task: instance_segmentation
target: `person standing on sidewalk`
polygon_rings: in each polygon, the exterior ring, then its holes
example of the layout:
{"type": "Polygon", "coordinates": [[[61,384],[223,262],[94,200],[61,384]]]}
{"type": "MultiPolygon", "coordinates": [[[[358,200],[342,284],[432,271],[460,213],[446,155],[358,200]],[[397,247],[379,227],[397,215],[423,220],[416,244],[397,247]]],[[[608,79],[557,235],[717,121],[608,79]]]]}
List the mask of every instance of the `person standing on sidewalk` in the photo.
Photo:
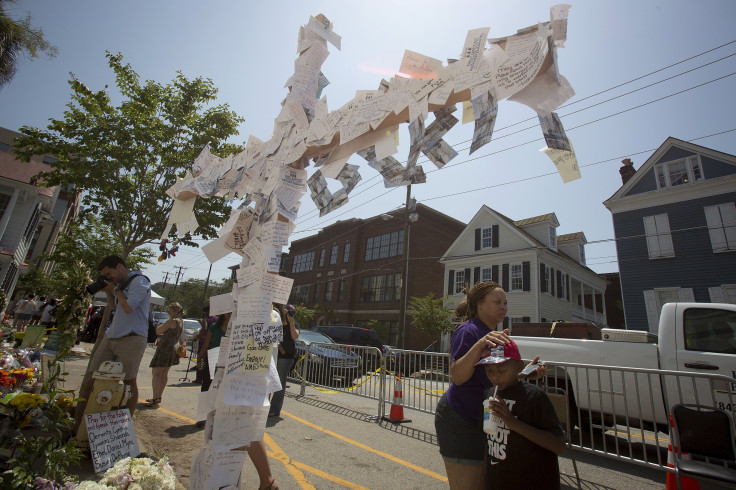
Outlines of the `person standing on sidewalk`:
{"type": "Polygon", "coordinates": [[[177,352],[183,327],[183,321],[181,318],[183,311],[181,304],[177,302],[173,302],[168,305],[166,309],[169,315],[169,319],[165,322],[156,328],[156,333],[160,336],[156,350],[149,366],[152,368],[152,378],[153,398],[146,400],[146,406],[153,407],[161,403],[162,398],[162,394],[167,384],[170,367],[179,364],[179,356],[177,352]]]}
{"type": "MultiPolygon", "coordinates": [[[[104,337],[88,365],[88,372],[95,372],[104,361],[117,361],[122,363],[125,376],[123,382],[130,387],[131,395],[126,405],[132,417],[137,405],[138,399],[137,376],[140,364],[147,344],[148,328],[148,320],[151,292],[149,279],[139,271],[130,271],[121,257],[113,255],[104,258],[98,267],[98,271],[106,280],[107,286],[101,290],[107,294],[107,307],[114,310],[114,315],[104,337]]],[[[94,381],[91,375],[80,389],[80,397],[86,399],[92,391],[94,381]]],[[[79,402],[75,412],[75,419],[79,428],[87,402],[79,402]]]]}
{"type": "Polygon", "coordinates": [[[298,337],[300,332],[296,327],[294,317],[296,311],[293,305],[285,305],[274,304],[278,311],[282,320],[283,334],[283,340],[279,343],[278,348],[277,371],[282,388],[279,392],[274,392],[271,399],[271,407],[268,416],[273,417],[279,416],[281,411],[285,394],[286,380],[288,374],[294,363],[295,357],[295,341],[298,337]]]}

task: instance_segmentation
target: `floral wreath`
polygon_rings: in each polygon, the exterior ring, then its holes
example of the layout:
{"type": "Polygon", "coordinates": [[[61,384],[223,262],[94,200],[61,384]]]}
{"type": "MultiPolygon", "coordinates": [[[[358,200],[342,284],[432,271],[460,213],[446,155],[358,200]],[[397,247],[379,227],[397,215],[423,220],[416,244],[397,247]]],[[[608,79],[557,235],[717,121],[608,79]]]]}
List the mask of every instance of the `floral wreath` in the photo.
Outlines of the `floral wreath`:
{"type": "Polygon", "coordinates": [[[179,248],[179,239],[175,237],[171,243],[171,248],[169,249],[167,248],[168,242],[168,238],[163,238],[159,246],[159,250],[161,251],[161,255],[157,258],[160,263],[170,257],[175,257],[177,252],[179,248]]]}

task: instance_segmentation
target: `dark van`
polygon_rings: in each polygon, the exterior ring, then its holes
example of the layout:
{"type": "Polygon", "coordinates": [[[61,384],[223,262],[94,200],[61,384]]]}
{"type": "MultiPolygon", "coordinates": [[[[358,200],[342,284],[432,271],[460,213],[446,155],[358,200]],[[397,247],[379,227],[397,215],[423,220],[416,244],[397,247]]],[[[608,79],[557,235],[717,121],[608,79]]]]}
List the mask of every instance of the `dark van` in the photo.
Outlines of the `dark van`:
{"type": "Polygon", "coordinates": [[[363,367],[368,373],[377,370],[380,366],[380,358],[383,351],[383,345],[381,339],[375,331],[350,325],[319,325],[312,327],[312,330],[327,335],[337,343],[341,344],[361,346],[375,347],[380,351],[378,352],[367,350],[360,350],[359,353],[363,361],[363,367]]]}

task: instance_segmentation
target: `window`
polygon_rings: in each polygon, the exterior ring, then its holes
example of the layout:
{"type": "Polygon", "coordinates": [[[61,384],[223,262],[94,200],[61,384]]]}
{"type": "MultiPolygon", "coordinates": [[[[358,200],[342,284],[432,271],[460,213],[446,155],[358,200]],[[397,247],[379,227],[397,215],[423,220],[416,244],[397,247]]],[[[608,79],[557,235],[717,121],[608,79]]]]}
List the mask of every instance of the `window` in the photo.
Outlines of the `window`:
{"type": "Polygon", "coordinates": [[[492,246],[493,240],[492,228],[483,228],[482,231],[482,249],[489,248],[493,247],[492,246]]]}
{"type": "Polygon", "coordinates": [[[285,255],[283,255],[281,259],[280,267],[280,271],[287,271],[288,269],[288,265],[289,257],[285,255]]]}
{"type": "Polygon", "coordinates": [[[4,142],[0,142],[0,151],[7,152],[11,151],[10,150],[10,146],[9,144],[4,142]]]}
{"type": "Polygon", "coordinates": [[[8,266],[1,286],[4,291],[8,291],[10,287],[14,280],[19,268],[15,262],[11,261],[8,266]]]}
{"type": "Polygon", "coordinates": [[[552,249],[556,249],[557,245],[556,228],[552,226],[549,226],[549,247],[552,249]]]}
{"type": "Polygon", "coordinates": [[[58,162],[58,159],[50,156],[44,156],[43,160],[43,163],[49,164],[53,164],[58,162]]]}
{"type": "Polygon", "coordinates": [[[491,281],[492,279],[492,268],[488,267],[489,268],[482,268],[481,271],[481,281],[491,281]]]}
{"type": "Polygon", "coordinates": [[[320,302],[320,283],[316,283],[314,288],[313,301],[316,304],[320,302]]]}
{"type": "Polygon", "coordinates": [[[732,251],[736,250],[736,208],[733,202],[705,207],[704,209],[708,226],[713,252],[719,252],[732,251]]]}
{"type": "Polygon", "coordinates": [[[731,311],[695,308],[689,308],[684,312],[685,334],[685,346],[687,350],[691,350],[729,354],[736,354],[736,345],[734,341],[736,337],[736,315],[731,311]]]}
{"type": "Polygon", "coordinates": [[[313,251],[295,256],[294,259],[291,272],[294,273],[309,271],[311,271],[313,267],[314,257],[315,252],[313,251]]]}
{"type": "Polygon", "coordinates": [[[403,230],[399,230],[379,236],[371,237],[367,239],[365,260],[368,261],[402,255],[403,251],[403,230]]]}
{"type": "Polygon", "coordinates": [[[290,302],[296,304],[304,304],[308,302],[309,290],[309,285],[301,285],[297,286],[294,286],[291,293],[291,298],[290,302]]]}
{"type": "Polygon", "coordinates": [[[366,302],[393,301],[397,301],[400,295],[401,281],[401,274],[390,274],[388,275],[364,277],[361,282],[361,287],[360,302],[366,302]]]}
{"type": "Polygon", "coordinates": [[[324,265],[326,251],[324,248],[321,250],[319,262],[319,266],[321,269],[324,265]]]}
{"type": "Polygon", "coordinates": [[[560,275],[560,286],[558,290],[558,297],[561,298],[566,299],[567,297],[567,278],[566,274],[562,273],[560,275]]]}
{"type": "Polygon", "coordinates": [[[465,285],[465,270],[460,270],[455,272],[455,279],[454,294],[458,294],[463,292],[465,285]]]}
{"type": "Polygon", "coordinates": [[[331,250],[330,261],[330,265],[334,265],[337,263],[338,249],[338,245],[336,244],[332,246],[331,250]]]}
{"type": "Polygon", "coordinates": [[[28,243],[31,239],[33,235],[36,230],[38,223],[40,219],[40,203],[35,209],[24,233],[23,240],[24,243],[28,243]]]}
{"type": "Polygon", "coordinates": [[[672,257],[675,255],[669,225],[667,213],[653,216],[648,216],[643,218],[647,245],[650,259],[666,257],[672,257]]]}
{"type": "Polygon", "coordinates": [[[332,300],[333,283],[333,281],[331,281],[326,283],[325,289],[324,300],[326,302],[328,302],[332,300]]]}
{"type": "Polygon", "coordinates": [[[583,244],[578,244],[578,248],[579,262],[580,264],[585,265],[586,264],[585,249],[583,244]]]}
{"type": "Polygon", "coordinates": [[[346,263],[349,261],[350,251],[350,242],[346,242],[344,246],[343,262],[346,263]]]}
{"type": "Polygon", "coordinates": [[[510,291],[523,291],[523,269],[522,264],[510,264],[510,291]]]}
{"type": "Polygon", "coordinates": [[[7,208],[12,197],[11,195],[4,194],[0,193],[0,218],[3,218],[2,217],[7,209],[7,208]]]}
{"type": "Polygon", "coordinates": [[[544,270],[544,275],[543,279],[545,286],[544,292],[548,294],[552,294],[553,289],[552,278],[552,272],[550,267],[545,265],[544,270]]]}
{"type": "Polygon", "coordinates": [[[524,321],[523,317],[509,317],[509,321],[512,327],[513,327],[513,325],[520,323],[524,323],[524,321]]]}
{"type": "Polygon", "coordinates": [[[342,279],[339,281],[338,290],[337,301],[341,303],[344,299],[344,282],[342,279]]]}
{"type": "Polygon", "coordinates": [[[657,180],[658,188],[662,188],[671,187],[704,180],[699,156],[692,156],[687,158],[674,161],[661,163],[655,166],[655,171],[657,180]]]}
{"type": "Polygon", "coordinates": [[[644,295],[649,331],[654,333],[658,333],[659,318],[662,306],[666,303],[675,302],[695,302],[693,288],[659,288],[657,289],[643,291],[644,295]]]}

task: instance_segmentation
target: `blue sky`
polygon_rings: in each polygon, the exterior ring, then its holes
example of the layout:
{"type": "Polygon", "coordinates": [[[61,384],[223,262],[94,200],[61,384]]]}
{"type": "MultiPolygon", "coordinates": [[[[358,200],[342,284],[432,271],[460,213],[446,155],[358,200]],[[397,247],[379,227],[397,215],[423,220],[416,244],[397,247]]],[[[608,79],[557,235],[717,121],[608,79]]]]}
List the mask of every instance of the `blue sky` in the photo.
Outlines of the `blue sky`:
{"type": "MultiPolygon", "coordinates": [[[[501,101],[492,142],[468,157],[473,124],[455,126],[445,138],[460,154],[439,172],[429,161],[424,163],[428,183],[411,187],[416,200],[467,223],[484,204],[515,220],[555,212],[560,223],[558,234],[583,231],[588,239],[588,265],[597,272],[617,271],[611,215],[602,203],[620,187],[619,162],[629,156],[638,168],[669,135],[732,154],[736,154],[736,81],[735,2],[731,0],[678,1],[616,1],[588,0],[571,3],[566,47],[558,51],[560,70],[577,92],[567,106],[558,110],[581,164],[582,179],[564,185],[550,160],[538,150],[545,145],[533,110],[513,102],[501,101]]],[[[342,51],[330,46],[330,55],[321,69],[331,83],[323,92],[332,110],[354,97],[355,90],[374,89],[398,70],[405,48],[443,60],[457,57],[469,29],[490,26],[489,37],[500,37],[549,18],[550,2],[532,0],[500,1],[287,1],[271,2],[167,0],[122,2],[29,0],[12,5],[11,15],[31,14],[34,23],[59,50],[57,58],[22,62],[14,80],[0,92],[0,126],[16,130],[24,125],[44,127],[50,117],[61,118],[70,94],[68,82],[70,71],[94,91],[115,83],[104,52],[120,52],[142,78],[168,84],[178,71],[189,77],[210,77],[219,91],[218,103],[227,102],[245,120],[233,142],[244,143],[249,134],[268,140],[285,91],[284,83],[293,72],[298,27],[322,12],[342,37],[342,51]]],[[[373,216],[403,206],[406,189],[385,189],[377,173],[355,155],[350,162],[361,166],[362,183],[351,193],[349,204],[321,218],[306,194],[293,239],[303,238],[336,221],[373,216]]],[[[183,278],[206,278],[209,264],[199,249],[184,247],[176,257],[145,270],[154,283],[179,266],[185,267],[183,278]]],[[[240,258],[233,254],[213,265],[212,278],[221,279],[240,258]]],[[[403,125],[398,160],[405,161],[408,151],[408,129],[403,125]]]]}

